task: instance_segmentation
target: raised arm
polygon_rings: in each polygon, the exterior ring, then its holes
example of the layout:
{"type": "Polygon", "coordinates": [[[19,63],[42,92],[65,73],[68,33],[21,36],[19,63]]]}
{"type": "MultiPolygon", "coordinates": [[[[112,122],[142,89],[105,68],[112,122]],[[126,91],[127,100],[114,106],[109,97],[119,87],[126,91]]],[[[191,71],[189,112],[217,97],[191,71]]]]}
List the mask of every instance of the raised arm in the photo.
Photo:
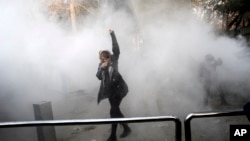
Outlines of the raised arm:
{"type": "Polygon", "coordinates": [[[109,31],[111,36],[112,42],[112,49],[113,55],[117,61],[119,59],[120,51],[118,43],[114,32],[111,28],[109,31]]]}

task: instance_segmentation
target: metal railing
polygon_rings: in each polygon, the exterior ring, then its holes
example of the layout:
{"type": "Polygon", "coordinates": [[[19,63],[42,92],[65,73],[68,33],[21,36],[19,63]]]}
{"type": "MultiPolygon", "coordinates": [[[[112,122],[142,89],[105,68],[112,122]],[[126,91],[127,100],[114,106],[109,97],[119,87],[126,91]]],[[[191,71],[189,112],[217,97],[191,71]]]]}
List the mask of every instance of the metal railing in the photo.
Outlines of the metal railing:
{"type": "Polygon", "coordinates": [[[201,118],[216,117],[231,116],[238,116],[245,115],[244,111],[229,111],[225,112],[216,112],[200,113],[192,113],[188,115],[185,119],[184,123],[185,133],[185,141],[190,141],[192,140],[191,133],[191,120],[195,118],[201,118]]]}
{"type": "MultiPolygon", "coordinates": [[[[48,120],[28,121],[4,122],[0,123],[0,129],[3,128],[23,127],[27,127],[48,126],[58,126],[77,125],[91,125],[102,124],[123,123],[132,123],[153,122],[158,122],[173,121],[175,124],[175,137],[176,141],[181,141],[182,139],[182,124],[178,117],[170,116],[156,116],[154,117],[139,117],[123,118],[119,118],[99,119],[82,119],[62,120],[48,120]]],[[[197,118],[221,117],[232,116],[240,116],[245,115],[245,111],[239,110],[237,111],[216,112],[192,113],[188,114],[185,119],[184,123],[185,137],[185,141],[192,141],[191,128],[191,123],[192,119],[197,118]]]]}
{"type": "Polygon", "coordinates": [[[6,122],[0,123],[0,128],[22,127],[28,127],[47,126],[58,126],[77,125],[103,124],[122,123],[131,123],[150,122],[157,122],[174,121],[175,123],[176,128],[175,131],[175,135],[176,141],[181,141],[181,130],[182,132],[181,126],[181,122],[177,117],[171,116],[158,116],[156,117],[142,117],[124,118],[120,118],[100,119],[82,119],[62,120],[51,120],[31,121],[24,121],[10,122],[6,122]]]}

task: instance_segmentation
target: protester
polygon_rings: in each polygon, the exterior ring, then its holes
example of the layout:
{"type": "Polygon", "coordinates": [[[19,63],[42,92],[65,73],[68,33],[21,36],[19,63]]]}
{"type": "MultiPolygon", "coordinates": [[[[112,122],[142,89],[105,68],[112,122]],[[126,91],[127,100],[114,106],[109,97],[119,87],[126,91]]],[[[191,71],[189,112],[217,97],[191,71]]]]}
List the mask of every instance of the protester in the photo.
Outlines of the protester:
{"type": "MultiPolygon", "coordinates": [[[[200,66],[200,70],[199,74],[201,83],[202,83],[206,94],[205,93],[204,101],[204,105],[207,106],[209,98],[213,93],[216,93],[220,94],[219,90],[218,89],[218,85],[216,69],[218,65],[219,66],[222,65],[222,61],[221,58],[215,59],[213,55],[209,54],[208,53],[205,57],[204,63],[203,61],[200,66]]],[[[220,100],[224,100],[224,95],[220,95],[222,99],[220,100]]]]}
{"type": "Polygon", "coordinates": [[[245,103],[245,105],[243,107],[244,112],[249,122],[250,122],[250,102],[249,102],[245,103]]]}
{"type": "MultiPolygon", "coordinates": [[[[118,68],[118,61],[120,53],[120,51],[119,46],[114,32],[111,28],[109,31],[111,36],[112,42],[112,50],[113,54],[112,54],[107,50],[103,50],[99,52],[99,57],[100,61],[98,69],[96,76],[101,82],[101,83],[98,95],[98,105],[102,99],[108,98],[111,107],[110,112],[111,119],[112,118],[123,118],[124,116],[121,111],[119,107],[121,103],[123,98],[127,95],[128,91],[128,87],[121,74],[119,73],[118,68]]],[[[117,125],[115,122],[111,127],[111,134],[108,139],[107,141],[116,141],[117,139],[116,135],[117,125]]],[[[130,128],[126,123],[122,123],[123,129],[124,127],[123,133],[119,137],[123,138],[127,136],[131,133],[131,129],[130,128]]]]}

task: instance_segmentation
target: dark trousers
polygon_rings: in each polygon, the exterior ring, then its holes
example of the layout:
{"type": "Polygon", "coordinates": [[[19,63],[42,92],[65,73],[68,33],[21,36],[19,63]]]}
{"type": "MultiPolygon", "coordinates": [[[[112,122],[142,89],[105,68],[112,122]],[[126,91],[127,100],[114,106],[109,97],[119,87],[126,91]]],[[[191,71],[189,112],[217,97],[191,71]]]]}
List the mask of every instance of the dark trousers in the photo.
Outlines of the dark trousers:
{"type": "MultiPolygon", "coordinates": [[[[120,118],[124,117],[124,116],[121,111],[119,106],[120,106],[122,100],[123,99],[118,96],[114,94],[113,95],[112,94],[110,98],[109,96],[109,102],[111,107],[110,112],[111,119],[112,118],[120,118]]],[[[117,123],[113,123],[111,127],[112,131],[111,132],[111,136],[116,136],[117,123]]]]}

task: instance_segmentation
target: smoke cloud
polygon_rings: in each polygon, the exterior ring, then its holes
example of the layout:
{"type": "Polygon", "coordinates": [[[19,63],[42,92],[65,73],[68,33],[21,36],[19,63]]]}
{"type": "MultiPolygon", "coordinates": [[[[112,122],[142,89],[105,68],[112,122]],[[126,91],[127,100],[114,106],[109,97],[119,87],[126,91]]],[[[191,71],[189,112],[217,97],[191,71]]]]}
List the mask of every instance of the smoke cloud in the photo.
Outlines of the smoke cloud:
{"type": "Polygon", "coordinates": [[[116,1],[103,1],[95,13],[79,18],[76,32],[71,31],[70,21],[63,21],[59,19],[49,18],[48,14],[47,3],[30,1],[23,2],[16,0],[0,2],[1,13],[0,40],[1,45],[0,50],[0,100],[1,114],[0,119],[4,121],[19,120],[34,120],[32,105],[41,101],[52,101],[55,119],[82,118],[102,118],[109,117],[109,105],[107,100],[101,102],[98,107],[96,99],[100,83],[95,76],[99,62],[98,57],[99,50],[106,49],[111,50],[111,41],[108,31],[109,27],[114,29],[120,46],[121,53],[119,63],[119,69],[129,87],[129,93],[120,106],[126,117],[145,116],[174,115],[182,118],[191,112],[204,110],[203,99],[205,92],[199,80],[199,66],[206,54],[212,54],[217,58],[223,59],[223,65],[217,68],[218,80],[228,91],[227,99],[231,106],[226,108],[240,108],[248,98],[249,70],[249,50],[243,38],[233,39],[223,35],[218,35],[214,27],[202,22],[192,13],[189,2],[157,1],[142,0],[126,1],[117,5],[116,1]],[[133,9],[122,8],[123,4],[133,9]]]}

